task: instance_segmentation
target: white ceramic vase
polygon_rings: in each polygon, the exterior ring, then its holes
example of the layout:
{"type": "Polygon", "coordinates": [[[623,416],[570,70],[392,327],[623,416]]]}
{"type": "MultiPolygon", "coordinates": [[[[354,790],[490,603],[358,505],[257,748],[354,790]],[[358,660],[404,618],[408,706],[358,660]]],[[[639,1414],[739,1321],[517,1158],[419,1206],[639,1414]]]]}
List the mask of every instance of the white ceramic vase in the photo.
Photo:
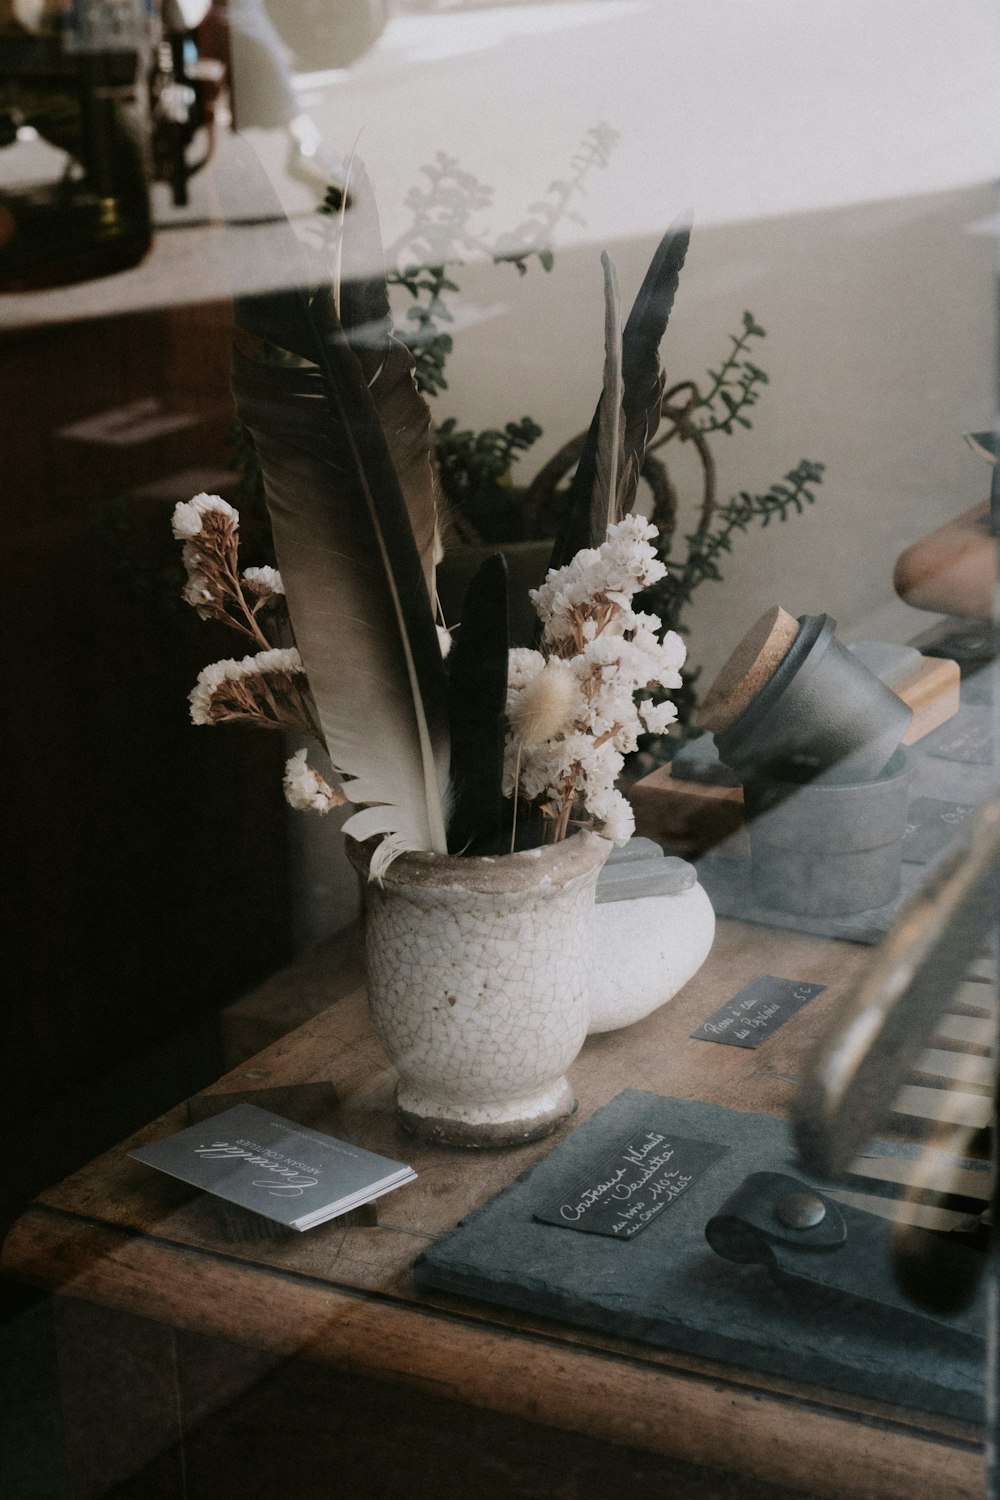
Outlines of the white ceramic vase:
{"type": "MultiPolygon", "coordinates": [[[[593,833],[580,833],[561,843],[494,858],[445,857],[426,853],[407,854],[394,861],[381,884],[366,882],[366,951],[372,1024],[398,1076],[397,1109],[404,1125],[420,1136],[452,1144],[489,1147],[528,1141],[545,1135],[574,1110],[576,1102],[565,1073],[585,1041],[590,1021],[592,931],[596,878],[612,845],[593,833]]],[[[352,864],[367,878],[370,847],[348,842],[352,864]]]]}
{"type": "Polygon", "coordinates": [[[619,1029],[639,1021],[672,998],[698,971],[711,950],[715,931],[715,915],[709,897],[700,884],[695,881],[675,893],[598,904],[595,909],[591,1020],[589,1030],[591,1034],[619,1029]]]}

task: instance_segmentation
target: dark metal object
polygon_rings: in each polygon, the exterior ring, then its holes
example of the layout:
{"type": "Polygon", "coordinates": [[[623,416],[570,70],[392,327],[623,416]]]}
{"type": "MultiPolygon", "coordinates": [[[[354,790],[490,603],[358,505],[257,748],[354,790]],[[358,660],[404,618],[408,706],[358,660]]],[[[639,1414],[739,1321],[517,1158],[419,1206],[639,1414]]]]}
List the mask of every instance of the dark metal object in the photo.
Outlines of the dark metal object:
{"type": "Polygon", "coordinates": [[[905,750],[898,750],[880,774],[869,780],[848,782],[821,776],[805,784],[757,777],[744,783],[744,800],[749,821],[752,878],[755,896],[763,905],[804,915],[839,916],[878,908],[895,898],[899,890],[902,843],[906,825],[909,790],[916,766],[905,750]]]}
{"type": "Polygon", "coordinates": [[[789,1193],[776,1204],[775,1213],[779,1220],[785,1227],[796,1230],[804,1230],[816,1227],[826,1218],[826,1206],[821,1198],[813,1192],[797,1191],[789,1193]]]}
{"type": "MultiPolygon", "coordinates": [[[[953,1338],[965,1346],[986,1340],[983,1300],[956,1310],[917,1306],[900,1289],[892,1273],[892,1225],[885,1219],[826,1196],[795,1177],[783,1173],[757,1172],[750,1174],[706,1225],[706,1239],[719,1256],[736,1262],[757,1264],[802,1286],[811,1294],[831,1294],[864,1310],[867,1316],[889,1319],[896,1338],[906,1338],[908,1329],[931,1323],[942,1338],[953,1338]],[[790,1212],[790,1206],[812,1212],[790,1212]]],[[[982,1253],[947,1235],[954,1274],[962,1278],[966,1262],[978,1271],[982,1264],[982,1253]]],[[[938,1238],[920,1231],[924,1242],[938,1238]]]]}
{"type": "Polygon", "coordinates": [[[197,56],[197,41],[194,33],[166,26],[149,73],[148,84],[152,127],[151,152],[154,179],[169,185],[174,206],[182,207],[189,203],[188,182],[212,157],[215,141],[215,110],[225,70],[220,63],[197,56]],[[189,149],[202,131],[204,138],[196,158],[189,157],[189,149]]]}
{"type": "Polygon", "coordinates": [[[879,775],[902,741],[912,718],[912,710],[855,656],[835,639],[836,622],[827,615],[801,616],[799,633],[779,667],[733,724],[715,737],[720,758],[735,770],[803,782],[819,772],[848,783],[879,775]]]}

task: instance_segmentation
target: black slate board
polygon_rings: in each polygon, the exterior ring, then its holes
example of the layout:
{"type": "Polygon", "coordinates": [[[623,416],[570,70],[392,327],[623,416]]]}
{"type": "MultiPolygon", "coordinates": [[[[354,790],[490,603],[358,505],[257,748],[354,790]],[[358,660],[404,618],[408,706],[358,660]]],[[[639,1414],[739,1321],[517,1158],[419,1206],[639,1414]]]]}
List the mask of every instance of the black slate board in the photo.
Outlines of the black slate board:
{"type": "Polygon", "coordinates": [[[739,1366],[965,1420],[983,1420],[983,1345],[946,1335],[937,1325],[908,1319],[888,1331],[846,1298],[822,1305],[810,1291],[772,1278],[758,1266],[737,1266],[716,1256],[704,1239],[704,1224],[751,1170],[784,1170],[812,1183],[795,1163],[786,1124],[774,1118],[632,1090],[623,1092],[501,1194],[474,1213],[422,1255],[414,1267],[417,1283],[739,1366]],[[647,1128],[712,1141],[729,1148],[723,1156],[641,1234],[626,1241],[590,1234],[571,1234],[533,1218],[596,1159],[627,1138],[647,1128]]]}

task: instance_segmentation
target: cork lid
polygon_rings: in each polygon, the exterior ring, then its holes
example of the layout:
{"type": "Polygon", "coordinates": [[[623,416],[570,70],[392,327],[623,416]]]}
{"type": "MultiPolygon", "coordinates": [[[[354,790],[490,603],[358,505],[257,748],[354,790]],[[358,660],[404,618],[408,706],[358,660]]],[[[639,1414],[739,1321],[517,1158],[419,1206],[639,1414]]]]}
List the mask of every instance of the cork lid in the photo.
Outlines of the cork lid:
{"type": "Polygon", "coordinates": [[[698,725],[716,734],[728,729],[741,715],[779,667],[799,633],[799,622],[777,604],[759,618],[742,639],[717,676],[695,716],[698,725]]]}

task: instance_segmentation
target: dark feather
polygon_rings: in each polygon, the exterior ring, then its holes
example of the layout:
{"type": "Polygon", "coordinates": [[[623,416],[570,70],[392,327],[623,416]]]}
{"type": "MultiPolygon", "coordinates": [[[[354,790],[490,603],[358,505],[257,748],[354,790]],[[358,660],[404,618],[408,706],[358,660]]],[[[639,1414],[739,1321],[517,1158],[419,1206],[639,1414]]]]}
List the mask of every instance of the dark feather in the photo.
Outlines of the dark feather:
{"type": "Polygon", "coordinates": [[[598,428],[594,483],[591,508],[591,535],[602,540],[610,524],[620,518],[619,502],[625,467],[622,373],[622,337],[619,290],[615,266],[605,251],[601,258],[605,281],[605,361],[602,393],[598,408],[598,428]]]}
{"type": "MultiPolygon", "coordinates": [[[[354,815],[346,826],[359,838],[387,832],[394,847],[445,849],[444,813],[449,757],[446,680],[423,568],[390,449],[365,374],[339,323],[328,288],[310,293],[303,284],[237,300],[237,328],[308,360],[306,365],[275,364],[234,351],[234,386],[238,414],[253,435],[261,466],[290,615],[331,759],[348,781],[345,788],[353,801],[375,804],[354,815]]],[[[289,280],[303,278],[298,243],[289,228],[283,247],[289,280]]],[[[271,192],[265,178],[259,191],[271,192]]]]}
{"type": "Polygon", "coordinates": [[[340,259],[339,316],[344,333],[362,369],[380,421],[409,514],[430,597],[434,599],[435,554],[438,550],[438,486],[429,408],[415,386],[413,355],[394,334],[385,274],[381,230],[374,193],[363,165],[355,159],[350,170],[350,207],[344,217],[340,259]]]}
{"type": "Polygon", "coordinates": [[[665,380],[659,357],[659,351],[673,306],[690,238],[690,222],[681,221],[671,226],[662,239],[648,269],[624,329],[622,350],[625,428],[624,444],[628,486],[621,498],[621,514],[627,514],[633,507],[646,447],[658,428],[665,380]]]}
{"type": "Polygon", "coordinates": [[[502,849],[504,803],[502,793],[508,646],[508,588],[506,559],[499,553],[485,560],[468,586],[459,627],[449,659],[449,696],[451,727],[451,775],[453,810],[447,834],[451,853],[500,854],[502,849]]]}
{"type": "MultiPolygon", "coordinates": [[[[663,381],[658,352],[671,313],[690,236],[690,225],[677,223],[665,233],[650,264],[624,329],[622,345],[623,407],[625,418],[625,473],[619,493],[618,518],[632,509],[646,445],[659,425],[663,381]]],[[[565,515],[550,558],[550,568],[562,568],[580,549],[599,545],[603,538],[594,534],[593,500],[596,480],[600,422],[600,402],[589,429],[586,443],[568,491],[565,515]]]]}

